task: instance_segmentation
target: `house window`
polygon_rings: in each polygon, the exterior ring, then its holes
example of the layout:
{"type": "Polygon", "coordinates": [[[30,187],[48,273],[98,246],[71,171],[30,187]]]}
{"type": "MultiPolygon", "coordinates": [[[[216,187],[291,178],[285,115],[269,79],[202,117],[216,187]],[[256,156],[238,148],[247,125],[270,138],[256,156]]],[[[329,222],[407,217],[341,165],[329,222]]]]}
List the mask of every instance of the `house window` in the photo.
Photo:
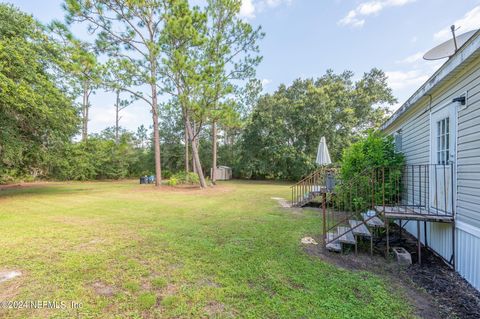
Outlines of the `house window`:
{"type": "Polygon", "coordinates": [[[394,134],[394,139],[395,151],[397,152],[401,152],[402,150],[402,132],[403,131],[399,130],[394,134]]]}
{"type": "Polygon", "coordinates": [[[437,164],[445,165],[449,163],[450,149],[450,124],[449,117],[447,117],[437,122],[437,137],[436,141],[437,145],[437,164]]]}

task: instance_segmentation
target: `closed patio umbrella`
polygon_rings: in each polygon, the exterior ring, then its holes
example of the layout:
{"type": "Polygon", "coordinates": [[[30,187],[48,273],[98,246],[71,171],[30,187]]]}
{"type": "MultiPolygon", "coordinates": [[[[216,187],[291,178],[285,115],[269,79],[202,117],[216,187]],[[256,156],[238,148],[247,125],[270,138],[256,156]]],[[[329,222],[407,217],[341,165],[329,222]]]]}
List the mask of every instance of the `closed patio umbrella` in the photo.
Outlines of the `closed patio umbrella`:
{"type": "Polygon", "coordinates": [[[316,160],[316,164],[322,166],[331,164],[331,160],[326,141],[325,137],[321,137],[318,147],[316,160]]]}
{"type": "MultiPolygon", "coordinates": [[[[331,160],[326,141],[325,137],[321,137],[318,148],[317,153],[316,163],[320,166],[325,166],[331,164],[331,160]]],[[[326,177],[325,184],[327,191],[331,191],[335,186],[335,181],[334,176],[331,171],[327,171],[326,177]]]]}

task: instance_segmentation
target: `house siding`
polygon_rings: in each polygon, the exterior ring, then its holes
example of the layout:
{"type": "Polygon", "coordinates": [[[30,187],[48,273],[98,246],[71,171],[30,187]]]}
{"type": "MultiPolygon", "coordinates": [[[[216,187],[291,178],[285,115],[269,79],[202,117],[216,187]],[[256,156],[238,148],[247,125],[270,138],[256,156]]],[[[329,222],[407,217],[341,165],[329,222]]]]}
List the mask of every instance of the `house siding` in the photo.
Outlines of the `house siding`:
{"type": "Polygon", "coordinates": [[[456,258],[457,270],[463,277],[475,287],[480,290],[480,234],[473,234],[460,228],[457,228],[457,241],[460,245],[457,245],[457,254],[456,258]]]}
{"type": "MultiPolygon", "coordinates": [[[[421,100],[407,113],[386,128],[385,132],[391,134],[401,129],[402,135],[402,151],[405,155],[407,164],[430,164],[430,115],[448,106],[454,98],[467,93],[467,102],[466,106],[457,105],[456,186],[456,204],[455,209],[457,225],[456,230],[455,260],[457,271],[475,287],[480,290],[480,57],[476,57],[473,61],[464,64],[455,77],[447,81],[432,92],[428,97],[421,100]],[[458,224],[467,225],[470,231],[465,231],[465,227],[459,227],[458,224]]],[[[427,223],[427,245],[448,261],[452,259],[452,225],[439,223],[427,223]]],[[[417,233],[417,221],[411,221],[405,224],[405,229],[415,237],[417,233]]],[[[424,226],[422,221],[420,227],[421,241],[425,244],[424,226]]]]}
{"type": "Polygon", "coordinates": [[[463,90],[467,92],[467,104],[459,108],[458,113],[457,146],[457,220],[466,223],[475,227],[480,228],[480,204],[478,200],[480,197],[480,95],[480,61],[470,68],[470,71],[463,82],[467,85],[457,89],[456,94],[463,90]]]}

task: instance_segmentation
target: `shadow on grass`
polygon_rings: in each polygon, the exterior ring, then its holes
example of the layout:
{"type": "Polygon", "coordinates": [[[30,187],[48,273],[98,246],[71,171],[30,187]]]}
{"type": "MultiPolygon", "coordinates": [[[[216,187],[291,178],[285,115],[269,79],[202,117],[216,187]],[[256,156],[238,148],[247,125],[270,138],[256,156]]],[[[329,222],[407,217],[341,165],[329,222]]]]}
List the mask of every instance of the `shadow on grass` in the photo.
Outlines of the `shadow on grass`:
{"type": "Polygon", "coordinates": [[[92,185],[71,184],[49,183],[26,183],[24,184],[8,185],[8,187],[0,186],[0,199],[4,198],[15,197],[27,196],[34,195],[50,195],[71,194],[75,194],[89,192],[93,192],[96,188],[92,185]]]}
{"type": "MultiPolygon", "coordinates": [[[[121,190],[136,191],[140,190],[147,191],[154,190],[153,185],[141,185],[139,188],[136,180],[121,180],[119,181],[105,180],[99,181],[87,181],[83,182],[79,181],[59,182],[44,182],[22,183],[6,185],[0,185],[0,200],[5,198],[38,195],[44,196],[86,194],[97,193],[115,189],[121,190]],[[152,186],[147,188],[141,186],[152,186]]],[[[263,186],[288,186],[293,183],[286,181],[262,180],[246,180],[234,179],[227,181],[218,181],[216,185],[226,185],[263,186]]],[[[197,187],[171,187],[162,183],[164,188],[158,189],[164,191],[169,190],[182,191],[201,190],[197,187]]]]}
{"type": "MultiPolygon", "coordinates": [[[[257,180],[237,179],[232,179],[225,182],[236,184],[253,185],[272,185],[287,186],[292,185],[295,183],[291,181],[267,180],[257,180]]],[[[217,183],[224,183],[224,181],[217,181],[217,183]]]]}

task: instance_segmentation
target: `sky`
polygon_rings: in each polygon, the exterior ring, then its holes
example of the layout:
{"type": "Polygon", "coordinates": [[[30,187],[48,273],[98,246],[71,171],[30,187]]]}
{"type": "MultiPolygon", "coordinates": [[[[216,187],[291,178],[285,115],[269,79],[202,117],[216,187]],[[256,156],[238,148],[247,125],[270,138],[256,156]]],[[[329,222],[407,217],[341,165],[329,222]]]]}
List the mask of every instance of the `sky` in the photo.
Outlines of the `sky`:
{"type": "MultiPolygon", "coordinates": [[[[451,38],[450,25],[455,24],[458,29],[457,34],[480,28],[480,0],[261,0],[242,0],[241,17],[256,26],[261,25],[266,35],[260,44],[263,60],[257,71],[257,78],[262,80],[265,92],[273,92],[281,84],[289,84],[297,78],[321,77],[328,68],[338,73],[348,70],[353,71],[357,79],[374,67],[384,70],[388,77],[388,82],[399,102],[391,107],[392,112],[404,103],[446,60],[426,61],[422,59],[424,53],[438,44],[451,38]]],[[[99,91],[92,97],[91,118],[89,125],[90,132],[98,132],[107,127],[115,125],[114,94],[99,91]]],[[[10,0],[5,2],[12,3],[23,11],[31,14],[43,23],[47,23],[54,19],[62,20],[64,16],[61,6],[63,0],[10,0]]],[[[122,111],[121,126],[133,131],[142,124],[149,128],[152,122],[148,106],[138,101],[122,111]]],[[[93,41],[93,36],[89,36],[80,26],[74,29],[82,39],[93,41]]]]}

